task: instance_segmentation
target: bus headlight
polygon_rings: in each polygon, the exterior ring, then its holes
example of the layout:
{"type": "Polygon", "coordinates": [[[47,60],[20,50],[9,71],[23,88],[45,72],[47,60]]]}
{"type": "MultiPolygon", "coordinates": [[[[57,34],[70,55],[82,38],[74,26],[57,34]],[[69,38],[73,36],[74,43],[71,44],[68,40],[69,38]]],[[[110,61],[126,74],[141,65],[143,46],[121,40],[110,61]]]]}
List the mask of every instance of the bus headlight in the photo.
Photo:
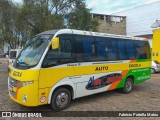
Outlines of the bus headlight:
{"type": "Polygon", "coordinates": [[[25,81],[27,82],[22,82],[20,83],[20,87],[19,88],[29,85],[34,83],[34,81],[25,81]]]}

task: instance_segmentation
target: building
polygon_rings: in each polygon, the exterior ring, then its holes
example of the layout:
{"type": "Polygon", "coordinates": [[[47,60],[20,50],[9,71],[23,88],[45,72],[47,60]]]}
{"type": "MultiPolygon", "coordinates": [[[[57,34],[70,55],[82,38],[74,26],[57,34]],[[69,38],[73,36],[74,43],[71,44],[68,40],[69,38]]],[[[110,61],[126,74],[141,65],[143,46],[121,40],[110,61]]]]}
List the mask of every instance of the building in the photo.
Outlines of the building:
{"type": "Polygon", "coordinates": [[[122,35],[126,35],[126,17],[124,16],[106,15],[102,14],[98,14],[92,13],[92,18],[97,18],[99,22],[98,31],[104,33],[117,34],[122,35]]]}
{"type": "Polygon", "coordinates": [[[120,12],[114,13],[111,15],[126,16],[126,33],[127,35],[143,37],[150,39],[152,39],[153,32],[152,31],[151,25],[158,19],[160,19],[160,1],[158,2],[147,4],[130,9],[125,10],[120,12]]]}

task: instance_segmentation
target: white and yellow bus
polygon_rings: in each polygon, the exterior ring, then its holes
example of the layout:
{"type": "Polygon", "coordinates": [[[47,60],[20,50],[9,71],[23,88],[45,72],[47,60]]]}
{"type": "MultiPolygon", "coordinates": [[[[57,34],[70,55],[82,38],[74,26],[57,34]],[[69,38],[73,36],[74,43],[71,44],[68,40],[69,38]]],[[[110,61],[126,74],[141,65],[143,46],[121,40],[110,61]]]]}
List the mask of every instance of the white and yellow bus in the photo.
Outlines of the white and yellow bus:
{"type": "Polygon", "coordinates": [[[68,107],[72,99],[115,89],[119,89],[125,93],[130,93],[132,89],[134,84],[137,84],[149,79],[150,79],[151,66],[150,49],[149,42],[145,39],[133,37],[126,36],[92,32],[78,30],[68,29],[64,29],[60,30],[53,30],[44,32],[37,35],[35,40],[28,45],[23,49],[11,68],[9,73],[8,84],[9,94],[12,100],[20,104],[27,106],[37,106],[45,104],[50,104],[51,108],[56,111],[60,111],[68,107]]]}

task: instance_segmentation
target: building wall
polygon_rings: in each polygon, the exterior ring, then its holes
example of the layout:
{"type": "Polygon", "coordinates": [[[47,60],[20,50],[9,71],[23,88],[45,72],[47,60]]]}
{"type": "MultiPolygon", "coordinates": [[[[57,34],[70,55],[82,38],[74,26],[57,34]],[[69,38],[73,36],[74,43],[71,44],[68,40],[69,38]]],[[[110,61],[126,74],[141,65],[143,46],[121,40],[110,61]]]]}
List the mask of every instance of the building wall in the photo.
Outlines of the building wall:
{"type": "Polygon", "coordinates": [[[152,4],[147,4],[142,6],[136,7],[135,8],[126,10],[121,12],[115,13],[112,15],[125,16],[126,16],[126,30],[127,35],[139,36],[148,35],[152,35],[152,31],[151,26],[157,19],[160,19],[160,0],[159,2],[151,3],[152,4]]]}
{"type": "Polygon", "coordinates": [[[92,14],[93,19],[94,18],[97,18],[99,22],[98,31],[104,33],[117,34],[122,35],[126,35],[126,17],[122,16],[105,15],[101,14],[92,14]]]}

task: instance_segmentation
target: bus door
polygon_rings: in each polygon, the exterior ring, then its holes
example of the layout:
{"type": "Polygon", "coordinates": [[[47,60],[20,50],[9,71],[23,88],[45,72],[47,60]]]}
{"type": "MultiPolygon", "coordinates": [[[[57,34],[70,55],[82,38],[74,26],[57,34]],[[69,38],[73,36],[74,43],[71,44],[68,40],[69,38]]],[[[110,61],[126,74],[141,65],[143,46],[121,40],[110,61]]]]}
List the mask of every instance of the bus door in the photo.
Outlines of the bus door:
{"type": "Polygon", "coordinates": [[[41,71],[40,69],[39,84],[39,96],[43,96],[41,94],[45,92],[47,95],[45,96],[48,96],[52,88],[55,85],[60,82],[65,82],[73,80],[74,79],[70,79],[73,75],[74,77],[73,68],[73,64],[71,64],[73,61],[71,53],[71,44],[70,39],[65,38],[64,35],[62,38],[60,35],[60,45],[58,49],[53,49],[50,47],[43,61],[41,71]]]}

